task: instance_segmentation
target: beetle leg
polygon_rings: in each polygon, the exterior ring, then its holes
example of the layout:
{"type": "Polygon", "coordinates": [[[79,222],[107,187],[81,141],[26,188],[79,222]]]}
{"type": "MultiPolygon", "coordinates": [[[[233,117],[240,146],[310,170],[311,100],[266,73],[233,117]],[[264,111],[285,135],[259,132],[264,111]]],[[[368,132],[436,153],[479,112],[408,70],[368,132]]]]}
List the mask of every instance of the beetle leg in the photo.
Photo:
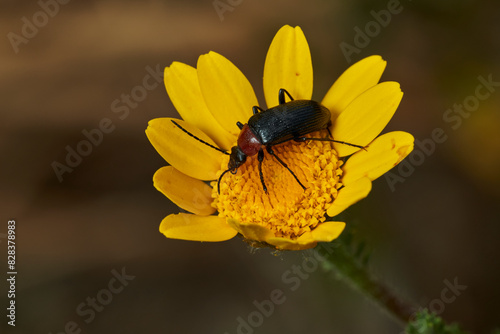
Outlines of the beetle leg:
{"type": "Polygon", "coordinates": [[[340,141],[328,138],[315,138],[303,137],[300,137],[292,139],[297,142],[304,142],[308,140],[323,141],[327,141],[334,142],[363,149],[365,150],[367,149],[363,146],[350,143],[342,141],[340,141]]]}
{"type": "Polygon", "coordinates": [[[285,93],[286,93],[292,102],[294,100],[290,93],[283,88],[282,87],[279,91],[279,103],[280,105],[286,103],[285,100],[285,93]]]}
{"type": "Polygon", "coordinates": [[[264,192],[267,194],[267,188],[265,184],[263,175],[262,170],[262,162],[264,159],[264,152],[262,148],[258,151],[258,160],[259,164],[258,165],[259,173],[260,177],[264,192]]]}
{"type": "Polygon", "coordinates": [[[240,122],[238,121],[236,124],[241,131],[244,125],[240,122]]]}
{"type": "Polygon", "coordinates": [[[333,136],[330,130],[330,125],[328,125],[327,128],[326,128],[329,134],[329,137],[332,138],[333,138],[333,136]]]}
{"type": "Polygon", "coordinates": [[[304,191],[306,188],[300,181],[293,171],[288,167],[286,163],[281,160],[274,152],[271,147],[272,146],[267,146],[266,148],[269,154],[270,154],[276,158],[278,162],[290,172],[302,188],[303,188],[304,191]]]}
{"type": "Polygon", "coordinates": [[[253,113],[254,115],[258,113],[260,110],[260,112],[264,111],[264,110],[257,106],[253,106],[255,107],[252,107],[253,113]]]}

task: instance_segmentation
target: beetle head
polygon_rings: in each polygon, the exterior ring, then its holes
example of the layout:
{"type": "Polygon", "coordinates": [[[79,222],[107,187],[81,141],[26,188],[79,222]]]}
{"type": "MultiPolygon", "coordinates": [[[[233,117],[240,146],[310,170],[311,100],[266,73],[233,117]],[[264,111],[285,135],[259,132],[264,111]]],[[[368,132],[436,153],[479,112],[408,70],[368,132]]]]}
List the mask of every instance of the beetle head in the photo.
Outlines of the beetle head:
{"type": "Polygon", "coordinates": [[[233,146],[231,150],[230,159],[228,163],[228,168],[231,172],[231,173],[235,174],[237,170],[241,165],[245,163],[247,156],[239,147],[240,146],[233,146]]]}
{"type": "Polygon", "coordinates": [[[230,157],[228,164],[228,169],[223,172],[219,177],[217,186],[218,188],[218,192],[220,195],[220,183],[222,178],[227,172],[231,172],[232,174],[236,174],[237,170],[241,165],[245,163],[247,156],[238,146],[234,146],[231,150],[230,157]]]}

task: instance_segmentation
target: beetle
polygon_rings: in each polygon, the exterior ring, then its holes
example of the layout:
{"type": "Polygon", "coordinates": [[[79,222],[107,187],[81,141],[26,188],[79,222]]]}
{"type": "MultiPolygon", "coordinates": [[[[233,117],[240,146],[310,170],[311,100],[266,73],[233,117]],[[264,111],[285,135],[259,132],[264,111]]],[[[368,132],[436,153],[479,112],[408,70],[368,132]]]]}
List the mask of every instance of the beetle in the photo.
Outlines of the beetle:
{"type": "Polygon", "coordinates": [[[218,191],[220,195],[220,183],[223,176],[228,172],[236,174],[238,168],[246,162],[247,157],[257,155],[259,174],[263,189],[267,194],[267,189],[262,171],[262,163],[264,159],[264,146],[269,154],[276,158],[279,163],[289,171],[302,188],[306,188],[291,169],[275,153],[271,147],[292,140],[299,142],[304,142],[310,140],[335,142],[364,149],[363,146],[353,144],[328,138],[310,138],[304,136],[316,131],[327,129],[330,135],[331,113],[326,107],[315,101],[309,100],[294,100],[288,91],[282,88],[278,92],[279,105],[265,110],[257,106],[252,107],[253,113],[246,124],[236,123],[240,131],[236,146],[232,147],[230,153],[202,140],[186,130],[173,120],[173,124],[195,139],[225,154],[230,156],[227,169],[220,176],[218,180],[218,191]],[[285,102],[286,95],[291,101],[285,102]]]}

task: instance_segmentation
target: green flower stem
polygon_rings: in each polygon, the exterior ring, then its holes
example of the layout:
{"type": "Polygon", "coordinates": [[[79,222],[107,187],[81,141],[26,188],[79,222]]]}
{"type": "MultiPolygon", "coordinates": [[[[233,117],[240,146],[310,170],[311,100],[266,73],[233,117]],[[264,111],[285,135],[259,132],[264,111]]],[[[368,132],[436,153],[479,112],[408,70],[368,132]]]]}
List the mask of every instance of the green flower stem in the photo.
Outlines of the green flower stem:
{"type": "Polygon", "coordinates": [[[393,316],[400,321],[406,324],[411,320],[411,317],[417,309],[417,307],[407,303],[401,299],[392,291],[369,273],[366,266],[360,258],[360,254],[353,254],[342,241],[333,242],[334,248],[325,257],[326,261],[323,262],[323,266],[326,270],[335,272],[338,276],[354,289],[360,292],[381,306],[393,316]]]}
{"type": "Polygon", "coordinates": [[[442,319],[435,314],[425,309],[420,309],[415,305],[409,304],[400,298],[390,289],[377,279],[370,274],[367,267],[367,262],[368,256],[364,254],[362,245],[353,252],[352,241],[352,235],[346,233],[338,239],[328,244],[324,244],[328,252],[321,252],[324,259],[322,263],[323,268],[330,272],[334,272],[339,278],[343,280],[354,289],[358,291],[376,303],[405,326],[405,332],[409,334],[470,334],[465,331],[457,324],[453,323],[449,325],[442,319]]]}

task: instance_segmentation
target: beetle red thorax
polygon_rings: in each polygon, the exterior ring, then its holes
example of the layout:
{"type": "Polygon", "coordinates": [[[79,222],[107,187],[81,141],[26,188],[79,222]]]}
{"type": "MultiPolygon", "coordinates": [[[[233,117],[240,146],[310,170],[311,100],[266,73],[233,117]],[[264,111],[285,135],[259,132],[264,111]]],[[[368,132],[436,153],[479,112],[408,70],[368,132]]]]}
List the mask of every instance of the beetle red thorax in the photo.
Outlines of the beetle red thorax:
{"type": "Polygon", "coordinates": [[[245,124],[242,129],[238,137],[237,143],[239,147],[243,153],[248,156],[252,156],[258,153],[262,145],[256,136],[253,132],[249,127],[248,124],[245,124]]]}

